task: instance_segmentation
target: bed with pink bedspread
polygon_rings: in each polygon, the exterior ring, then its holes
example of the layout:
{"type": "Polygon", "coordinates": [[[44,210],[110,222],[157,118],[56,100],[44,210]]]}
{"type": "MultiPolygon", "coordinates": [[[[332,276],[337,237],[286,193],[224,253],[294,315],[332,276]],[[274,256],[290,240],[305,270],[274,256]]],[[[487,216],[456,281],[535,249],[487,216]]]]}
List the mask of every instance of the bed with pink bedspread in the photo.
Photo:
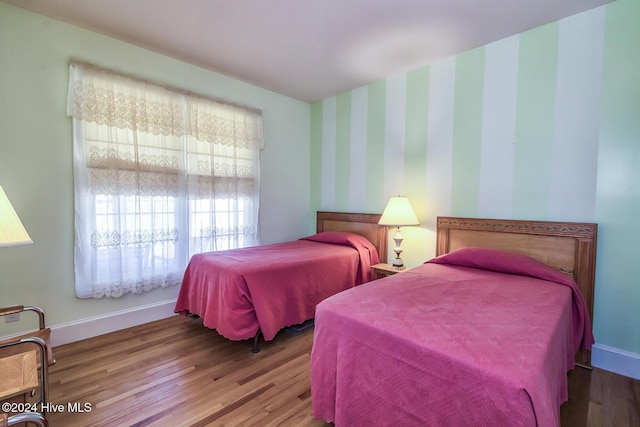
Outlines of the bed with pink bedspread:
{"type": "Polygon", "coordinates": [[[315,307],[322,300],[336,293],[371,280],[371,265],[378,263],[378,254],[373,244],[363,236],[345,232],[331,231],[317,234],[295,241],[224,251],[196,254],[191,258],[185,273],[174,312],[184,315],[197,315],[202,318],[204,326],[215,330],[223,336],[233,341],[254,338],[257,345],[258,331],[269,342],[282,328],[299,324],[314,317],[315,307]]]}
{"type": "Polygon", "coordinates": [[[579,290],[571,277],[526,256],[483,248],[464,248],[436,258],[414,269],[346,291],[325,300],[317,306],[311,366],[313,417],[333,422],[338,426],[456,426],[461,425],[560,426],[560,406],[567,398],[567,372],[574,367],[575,354],[580,347],[589,348],[593,342],[589,312],[579,290]]]}

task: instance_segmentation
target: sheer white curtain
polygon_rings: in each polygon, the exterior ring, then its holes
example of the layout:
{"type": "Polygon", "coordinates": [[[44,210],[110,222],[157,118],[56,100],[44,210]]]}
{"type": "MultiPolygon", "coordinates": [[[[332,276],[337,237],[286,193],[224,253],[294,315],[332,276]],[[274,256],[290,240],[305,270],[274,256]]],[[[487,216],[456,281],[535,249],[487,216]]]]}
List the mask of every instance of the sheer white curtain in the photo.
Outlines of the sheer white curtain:
{"type": "Polygon", "coordinates": [[[263,145],[261,114],[257,112],[176,91],[83,64],[71,64],[67,114],[73,118],[76,246],[75,250],[76,294],[80,297],[118,297],[128,292],[139,293],[156,288],[179,284],[190,255],[198,252],[258,245],[257,225],[260,187],[259,152],[263,145]]]}

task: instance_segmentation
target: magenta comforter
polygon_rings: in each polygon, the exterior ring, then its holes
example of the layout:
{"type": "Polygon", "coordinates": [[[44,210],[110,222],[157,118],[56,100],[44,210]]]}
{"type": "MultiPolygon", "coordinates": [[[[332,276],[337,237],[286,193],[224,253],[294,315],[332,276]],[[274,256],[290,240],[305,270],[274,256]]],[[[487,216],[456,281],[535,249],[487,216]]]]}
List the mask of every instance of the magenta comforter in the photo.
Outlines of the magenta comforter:
{"type": "Polygon", "coordinates": [[[378,262],[378,255],[373,245],[365,238],[355,234],[339,232],[324,232],[295,241],[233,250],[198,254],[192,257],[185,273],[174,311],[183,315],[198,314],[203,320],[204,326],[214,329],[230,340],[252,339],[260,329],[266,341],[273,339],[278,331],[284,327],[301,323],[313,317],[316,304],[333,294],[371,280],[370,266],[378,262]]]}
{"type": "Polygon", "coordinates": [[[575,283],[569,278],[527,257],[470,247],[433,260],[417,268],[338,294],[320,303],[317,308],[311,366],[313,416],[334,422],[339,426],[457,426],[461,425],[560,426],[559,406],[567,399],[567,371],[574,367],[574,355],[580,346],[589,348],[593,342],[588,312],[575,283]]]}

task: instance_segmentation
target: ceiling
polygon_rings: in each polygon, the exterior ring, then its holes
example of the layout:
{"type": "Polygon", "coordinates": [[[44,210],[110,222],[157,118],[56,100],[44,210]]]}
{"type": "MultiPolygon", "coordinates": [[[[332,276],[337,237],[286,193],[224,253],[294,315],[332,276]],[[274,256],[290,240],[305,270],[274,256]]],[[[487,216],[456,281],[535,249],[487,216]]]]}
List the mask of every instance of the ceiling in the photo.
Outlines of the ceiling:
{"type": "Polygon", "coordinates": [[[533,28],[608,3],[613,0],[253,0],[2,0],[7,3],[124,41],[307,102],[319,100],[387,77],[533,28]]]}

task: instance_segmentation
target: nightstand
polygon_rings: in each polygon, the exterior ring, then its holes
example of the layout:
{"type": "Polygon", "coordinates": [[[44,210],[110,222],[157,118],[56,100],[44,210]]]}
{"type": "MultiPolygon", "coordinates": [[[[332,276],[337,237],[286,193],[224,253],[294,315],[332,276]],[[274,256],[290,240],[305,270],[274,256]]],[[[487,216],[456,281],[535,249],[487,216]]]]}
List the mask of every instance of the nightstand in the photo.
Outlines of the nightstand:
{"type": "Polygon", "coordinates": [[[373,275],[374,280],[393,275],[399,273],[405,272],[410,269],[406,267],[402,269],[399,269],[389,264],[385,263],[374,264],[371,268],[373,275]]]}

